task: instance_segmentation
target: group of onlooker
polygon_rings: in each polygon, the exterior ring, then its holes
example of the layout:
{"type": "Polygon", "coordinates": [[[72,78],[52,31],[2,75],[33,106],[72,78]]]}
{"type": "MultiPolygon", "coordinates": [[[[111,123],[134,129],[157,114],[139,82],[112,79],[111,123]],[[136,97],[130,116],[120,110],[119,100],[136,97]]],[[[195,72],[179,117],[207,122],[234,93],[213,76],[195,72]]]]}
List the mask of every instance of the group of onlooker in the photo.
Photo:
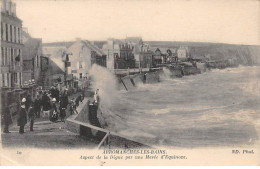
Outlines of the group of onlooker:
{"type": "MultiPolygon", "coordinates": [[[[65,117],[67,116],[66,112],[67,108],[71,115],[75,113],[78,113],[76,109],[79,105],[79,102],[82,102],[84,98],[84,92],[75,99],[73,98],[70,101],[68,95],[68,91],[66,88],[60,95],[60,92],[57,87],[50,87],[52,88],[48,91],[38,91],[35,99],[33,100],[30,94],[26,94],[28,95],[22,99],[20,105],[21,105],[18,112],[17,121],[17,125],[20,126],[19,133],[24,133],[24,127],[27,123],[27,122],[29,118],[30,127],[30,131],[33,131],[33,127],[35,119],[36,118],[40,118],[41,114],[44,117],[48,116],[49,120],[53,122],[57,122],[59,117],[62,122],[65,122],[65,117]],[[58,110],[57,106],[58,104],[59,108],[58,110]]],[[[8,106],[5,110],[4,115],[4,133],[10,133],[9,130],[9,126],[12,122],[12,118],[9,107],[8,106]]]]}

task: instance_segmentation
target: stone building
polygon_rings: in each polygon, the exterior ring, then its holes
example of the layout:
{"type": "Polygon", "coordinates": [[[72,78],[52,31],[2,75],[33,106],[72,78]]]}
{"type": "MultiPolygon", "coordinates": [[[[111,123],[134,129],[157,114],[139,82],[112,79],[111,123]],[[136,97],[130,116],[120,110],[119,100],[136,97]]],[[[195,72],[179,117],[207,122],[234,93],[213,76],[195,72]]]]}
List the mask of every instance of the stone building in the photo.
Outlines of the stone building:
{"type": "Polygon", "coordinates": [[[133,53],[134,47],[134,46],[129,43],[121,41],[122,40],[112,39],[108,39],[106,43],[103,45],[102,50],[103,52],[107,54],[107,68],[112,70],[115,69],[122,69],[135,68],[135,57],[133,53]]]}
{"type": "Polygon", "coordinates": [[[120,46],[123,42],[119,40],[115,39],[109,38],[105,44],[103,45],[102,50],[107,56],[107,68],[111,70],[115,69],[115,57],[119,56],[120,52],[120,46]]]}
{"type": "Polygon", "coordinates": [[[133,52],[136,63],[135,67],[142,68],[147,68],[152,67],[152,50],[151,52],[149,44],[143,42],[142,38],[140,37],[127,37],[125,40],[126,42],[134,47],[133,52]]]}
{"type": "Polygon", "coordinates": [[[100,49],[92,43],[88,41],[84,40],[77,39],[77,41],[75,42],[68,48],[69,50],[72,54],[70,57],[71,66],[69,70],[69,73],[73,74],[77,79],[81,79],[87,76],[87,75],[93,64],[96,64],[101,66],[106,67],[106,54],[100,49]]]}
{"type": "Polygon", "coordinates": [[[22,50],[23,46],[22,37],[22,20],[17,17],[16,12],[16,4],[9,0],[2,0],[1,15],[1,41],[0,74],[1,102],[0,111],[3,112],[4,108],[8,107],[11,113],[11,115],[18,111],[19,102],[21,101],[22,93],[21,95],[22,89],[21,91],[22,83],[22,69],[23,57],[22,50]]]}
{"type": "Polygon", "coordinates": [[[189,57],[189,52],[188,47],[182,46],[177,50],[177,55],[180,60],[181,60],[185,59],[189,57]]]}
{"type": "Polygon", "coordinates": [[[65,47],[63,46],[50,46],[43,44],[43,55],[47,57],[45,57],[40,58],[45,60],[45,62],[42,61],[42,68],[46,71],[42,71],[40,76],[41,76],[42,85],[46,88],[48,88],[58,83],[60,78],[61,80],[61,87],[65,86],[72,80],[66,78],[70,76],[68,72],[68,68],[70,66],[70,62],[69,64],[71,52],[65,47]]]}
{"type": "Polygon", "coordinates": [[[22,39],[22,20],[19,19],[16,15],[16,4],[9,0],[2,0],[1,19],[1,69],[0,82],[1,88],[6,88],[11,89],[16,88],[20,88],[22,84],[22,65],[23,59],[22,50],[23,46],[22,39]]]}
{"type": "Polygon", "coordinates": [[[122,69],[135,68],[135,61],[133,51],[133,46],[127,43],[126,43],[119,45],[120,49],[119,55],[116,55],[114,59],[115,59],[114,64],[114,68],[117,69],[122,69]]]}
{"type": "Polygon", "coordinates": [[[22,32],[23,44],[24,42],[23,51],[23,69],[22,78],[23,83],[28,81],[34,79],[37,84],[40,84],[41,79],[40,77],[42,68],[41,70],[41,67],[42,63],[41,62],[42,59],[40,58],[43,56],[42,51],[42,39],[38,38],[33,38],[31,37],[26,29],[25,28],[22,32]]]}
{"type": "Polygon", "coordinates": [[[153,52],[152,63],[153,63],[153,67],[157,67],[161,64],[166,62],[166,54],[163,54],[159,48],[158,48],[153,52]]]}

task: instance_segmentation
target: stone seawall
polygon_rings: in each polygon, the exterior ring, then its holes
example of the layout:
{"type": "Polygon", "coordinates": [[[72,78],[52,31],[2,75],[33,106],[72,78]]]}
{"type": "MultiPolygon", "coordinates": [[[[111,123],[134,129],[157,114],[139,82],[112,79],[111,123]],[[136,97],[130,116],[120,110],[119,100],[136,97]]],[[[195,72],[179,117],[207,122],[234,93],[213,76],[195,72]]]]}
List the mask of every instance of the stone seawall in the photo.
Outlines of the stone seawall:
{"type": "Polygon", "coordinates": [[[143,83],[150,84],[156,83],[160,82],[159,71],[157,71],[155,72],[142,73],[133,75],[128,75],[124,77],[118,78],[118,83],[119,81],[118,88],[120,90],[125,90],[130,91],[136,89],[134,88],[140,84],[145,84],[143,83]]]}
{"type": "Polygon", "coordinates": [[[68,130],[86,138],[86,139],[97,144],[96,148],[102,148],[109,147],[110,149],[117,148],[123,148],[121,149],[128,148],[142,148],[146,147],[147,148],[151,148],[151,146],[149,146],[144,143],[140,143],[124,136],[120,135],[116,133],[96,126],[90,124],[89,119],[89,105],[88,107],[90,100],[88,99],[84,99],[83,103],[78,106],[77,110],[79,114],[72,115],[66,119],[65,123],[66,127],[68,130]]]}
{"type": "Polygon", "coordinates": [[[207,71],[207,67],[206,63],[202,63],[198,62],[196,64],[198,69],[199,69],[201,73],[206,72],[207,71]]]}
{"type": "Polygon", "coordinates": [[[146,73],[144,76],[145,82],[147,84],[151,84],[160,82],[159,73],[159,71],[157,71],[155,72],[146,73]]]}

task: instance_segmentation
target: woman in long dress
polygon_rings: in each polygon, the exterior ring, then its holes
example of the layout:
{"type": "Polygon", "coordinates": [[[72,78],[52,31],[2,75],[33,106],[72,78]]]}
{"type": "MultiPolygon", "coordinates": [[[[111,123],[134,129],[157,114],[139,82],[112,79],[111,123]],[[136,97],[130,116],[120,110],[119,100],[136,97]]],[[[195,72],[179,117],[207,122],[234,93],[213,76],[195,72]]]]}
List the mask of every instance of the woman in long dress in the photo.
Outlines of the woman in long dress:
{"type": "Polygon", "coordinates": [[[57,122],[58,118],[58,115],[56,103],[56,98],[53,98],[52,101],[50,112],[50,121],[55,122],[57,122]]]}

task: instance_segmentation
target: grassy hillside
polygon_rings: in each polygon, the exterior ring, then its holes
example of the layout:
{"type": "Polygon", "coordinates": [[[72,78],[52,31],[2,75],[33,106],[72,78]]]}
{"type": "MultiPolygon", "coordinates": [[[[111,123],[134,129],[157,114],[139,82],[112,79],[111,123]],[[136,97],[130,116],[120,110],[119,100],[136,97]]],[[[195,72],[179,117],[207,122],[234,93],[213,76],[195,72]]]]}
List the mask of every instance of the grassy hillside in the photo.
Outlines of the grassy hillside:
{"type": "Polygon", "coordinates": [[[203,56],[210,55],[213,60],[219,60],[232,58],[236,57],[238,60],[240,64],[249,65],[259,65],[260,63],[260,46],[246,45],[234,45],[228,44],[214,43],[192,42],[181,42],[159,41],[149,41],[145,43],[149,43],[151,47],[166,48],[178,48],[181,46],[188,46],[190,54],[193,57],[199,57],[203,56]]]}

